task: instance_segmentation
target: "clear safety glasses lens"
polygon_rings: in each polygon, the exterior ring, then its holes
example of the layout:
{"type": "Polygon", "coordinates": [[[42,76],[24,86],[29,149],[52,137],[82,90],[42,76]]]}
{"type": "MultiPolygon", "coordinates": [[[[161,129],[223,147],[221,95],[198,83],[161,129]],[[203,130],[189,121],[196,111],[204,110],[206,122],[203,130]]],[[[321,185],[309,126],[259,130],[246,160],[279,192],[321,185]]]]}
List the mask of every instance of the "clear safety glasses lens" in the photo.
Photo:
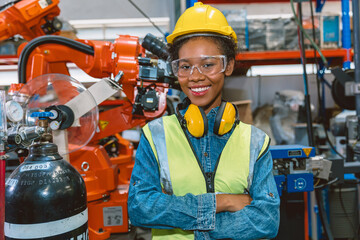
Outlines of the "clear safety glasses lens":
{"type": "Polygon", "coordinates": [[[209,76],[215,75],[219,73],[224,72],[227,64],[226,57],[225,55],[216,55],[214,56],[202,56],[193,58],[179,59],[175,60],[171,62],[173,73],[178,77],[187,77],[191,76],[196,69],[200,73],[204,75],[209,76]]]}

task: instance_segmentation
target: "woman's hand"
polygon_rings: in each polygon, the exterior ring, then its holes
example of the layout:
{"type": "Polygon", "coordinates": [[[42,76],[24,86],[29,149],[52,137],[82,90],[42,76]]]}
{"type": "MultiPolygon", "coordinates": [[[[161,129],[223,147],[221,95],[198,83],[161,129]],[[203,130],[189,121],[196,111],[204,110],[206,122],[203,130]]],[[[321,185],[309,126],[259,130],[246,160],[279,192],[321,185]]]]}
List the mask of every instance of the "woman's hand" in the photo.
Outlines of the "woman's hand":
{"type": "Polygon", "coordinates": [[[216,194],[216,212],[223,212],[227,211],[230,212],[234,212],[238,211],[242,209],[246,206],[251,204],[252,198],[247,194],[216,194]]]}

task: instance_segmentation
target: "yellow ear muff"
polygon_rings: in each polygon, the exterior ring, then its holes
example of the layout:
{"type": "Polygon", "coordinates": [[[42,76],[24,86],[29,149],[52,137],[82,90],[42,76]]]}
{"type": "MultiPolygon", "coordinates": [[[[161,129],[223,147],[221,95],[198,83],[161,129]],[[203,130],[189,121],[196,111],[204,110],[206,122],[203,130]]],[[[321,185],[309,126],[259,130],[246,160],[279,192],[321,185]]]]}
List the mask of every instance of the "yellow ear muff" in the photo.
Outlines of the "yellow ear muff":
{"type": "Polygon", "coordinates": [[[223,135],[230,131],[232,128],[237,117],[237,111],[234,105],[228,102],[223,102],[220,107],[218,111],[214,126],[214,133],[218,134],[219,135],[223,135]]]}
{"type": "Polygon", "coordinates": [[[186,122],[187,126],[187,128],[190,134],[195,137],[201,137],[206,134],[207,130],[207,121],[206,116],[203,110],[197,106],[193,104],[190,104],[185,114],[184,113],[184,118],[186,122]]]}

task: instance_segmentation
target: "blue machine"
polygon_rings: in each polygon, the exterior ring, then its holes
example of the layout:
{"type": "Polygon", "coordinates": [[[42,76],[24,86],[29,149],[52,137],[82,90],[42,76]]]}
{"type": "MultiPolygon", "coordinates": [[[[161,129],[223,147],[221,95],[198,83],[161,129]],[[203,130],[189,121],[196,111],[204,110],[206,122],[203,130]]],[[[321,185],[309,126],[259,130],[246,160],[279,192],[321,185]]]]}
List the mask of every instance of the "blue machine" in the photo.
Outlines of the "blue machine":
{"type": "Polygon", "coordinates": [[[315,148],[301,145],[278,145],[276,146],[270,146],[270,152],[272,156],[274,163],[274,175],[278,191],[280,196],[282,195],[282,191],[285,191],[289,193],[298,192],[309,192],[314,190],[313,181],[313,173],[307,169],[307,160],[311,157],[315,157],[315,148]]]}
{"type": "Polygon", "coordinates": [[[291,174],[287,175],[287,179],[286,184],[287,182],[286,188],[287,192],[291,193],[292,192],[308,192],[313,191],[314,187],[313,186],[313,174],[311,173],[300,173],[296,174],[291,174]]]}
{"type": "Polygon", "coordinates": [[[315,155],[315,148],[301,145],[277,145],[275,146],[270,146],[269,149],[273,159],[281,159],[300,158],[305,158],[314,157],[315,155]]]}
{"type": "Polygon", "coordinates": [[[286,180],[285,175],[276,175],[274,176],[277,187],[277,189],[280,197],[282,194],[282,192],[284,188],[285,182],[286,180]]]}

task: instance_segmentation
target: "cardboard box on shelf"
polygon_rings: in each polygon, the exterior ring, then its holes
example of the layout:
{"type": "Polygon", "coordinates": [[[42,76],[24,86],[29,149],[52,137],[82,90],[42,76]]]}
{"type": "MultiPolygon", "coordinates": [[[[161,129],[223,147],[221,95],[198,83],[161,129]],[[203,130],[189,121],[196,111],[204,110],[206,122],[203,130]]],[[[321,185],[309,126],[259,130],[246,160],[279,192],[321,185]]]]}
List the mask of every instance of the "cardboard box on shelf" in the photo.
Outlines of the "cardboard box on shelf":
{"type": "Polygon", "coordinates": [[[235,101],[231,102],[237,107],[239,113],[239,117],[240,121],[241,121],[248,124],[253,124],[253,120],[251,106],[251,100],[242,100],[240,101],[235,101]]]}

